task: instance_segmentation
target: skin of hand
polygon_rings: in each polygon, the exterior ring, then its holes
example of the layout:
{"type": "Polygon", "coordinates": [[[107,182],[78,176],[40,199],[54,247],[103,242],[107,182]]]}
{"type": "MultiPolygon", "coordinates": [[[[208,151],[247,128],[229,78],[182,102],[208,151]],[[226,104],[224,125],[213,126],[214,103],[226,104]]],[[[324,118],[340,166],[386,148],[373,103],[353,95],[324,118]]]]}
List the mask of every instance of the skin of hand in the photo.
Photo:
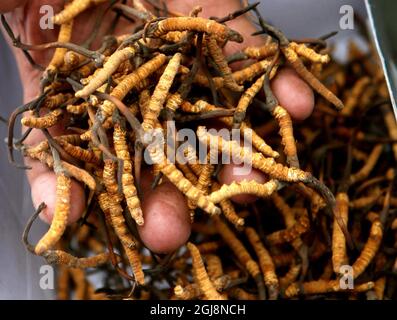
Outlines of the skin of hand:
{"type": "MultiPolygon", "coordinates": [[[[189,239],[191,228],[187,205],[183,196],[169,181],[152,190],[148,187],[152,178],[148,172],[144,172],[142,182],[144,197],[142,205],[144,214],[145,224],[138,229],[142,240],[148,248],[157,253],[166,253],[174,251],[189,239]]],[[[29,44],[40,44],[56,40],[59,29],[49,30],[40,30],[39,25],[40,15],[39,10],[42,4],[49,4],[53,6],[55,14],[62,9],[63,1],[23,0],[14,1],[0,0],[0,12],[6,13],[6,18],[15,34],[20,36],[22,42],[29,44]]],[[[292,69],[284,68],[278,72],[271,84],[273,90],[281,105],[288,110],[292,117],[297,120],[303,120],[311,114],[314,106],[314,95],[310,88],[292,69]]],[[[41,213],[41,218],[46,222],[50,223],[54,211],[56,178],[53,172],[39,162],[25,159],[27,165],[31,166],[33,170],[28,170],[27,174],[31,189],[33,203],[36,207],[42,202],[46,202],[47,208],[41,213]]],[[[221,17],[240,8],[240,2],[236,0],[221,1],[203,0],[172,0],[167,2],[168,8],[186,14],[195,6],[199,5],[204,9],[199,16],[205,17],[216,16],[221,17]]],[[[15,55],[24,90],[24,103],[30,101],[37,96],[40,78],[40,71],[33,69],[23,56],[21,51],[14,48],[15,55]]],[[[263,40],[259,37],[250,36],[256,29],[244,15],[226,24],[239,32],[244,36],[244,42],[240,44],[231,43],[226,46],[225,53],[229,54],[249,45],[259,45],[263,40]]],[[[72,42],[81,43],[89,36],[94,24],[86,21],[95,21],[94,11],[90,11],[78,16],[74,23],[74,32],[72,42]]],[[[68,223],[74,223],[81,215],[85,206],[85,197],[82,186],[74,180],[72,186],[71,210],[68,223]]],[[[267,179],[262,174],[254,169],[247,176],[235,175],[235,166],[231,164],[223,166],[218,179],[221,184],[244,179],[263,182],[267,179]]],[[[44,66],[49,62],[53,51],[30,51],[36,62],[44,66]]],[[[39,130],[33,130],[25,143],[34,145],[45,138],[39,130]]],[[[118,35],[132,30],[131,24],[121,19],[115,31],[118,35]]],[[[254,197],[247,195],[241,195],[231,200],[240,203],[246,203],[254,201],[254,197]]],[[[112,19],[105,19],[98,35],[98,39],[104,35],[112,19]]],[[[50,129],[51,135],[59,135],[66,132],[61,126],[56,126],[50,129]]],[[[94,43],[94,49],[98,47],[98,43],[94,43]]],[[[109,11],[109,15],[115,14],[109,11]]]]}

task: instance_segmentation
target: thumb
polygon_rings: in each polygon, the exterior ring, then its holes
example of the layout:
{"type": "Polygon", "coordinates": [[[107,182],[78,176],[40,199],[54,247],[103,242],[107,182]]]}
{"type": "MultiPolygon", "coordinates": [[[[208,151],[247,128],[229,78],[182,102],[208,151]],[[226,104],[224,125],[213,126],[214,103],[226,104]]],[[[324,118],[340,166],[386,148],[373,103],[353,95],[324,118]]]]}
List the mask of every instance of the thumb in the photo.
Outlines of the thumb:
{"type": "MultiPolygon", "coordinates": [[[[24,161],[27,166],[31,167],[31,170],[26,170],[27,177],[31,187],[31,194],[33,203],[36,209],[43,201],[46,205],[46,208],[40,213],[40,218],[46,222],[51,223],[54,214],[56,199],[56,185],[57,181],[55,173],[45,165],[38,161],[25,156],[24,161]]],[[[71,188],[71,200],[70,198],[71,207],[68,219],[69,224],[78,220],[82,214],[85,207],[85,195],[82,185],[76,181],[72,179],[71,188]]],[[[33,146],[42,141],[45,137],[41,131],[37,129],[33,129],[25,141],[26,145],[33,146]]],[[[65,133],[63,125],[57,125],[48,129],[53,137],[65,133]]]]}
{"type": "MultiPolygon", "coordinates": [[[[32,199],[35,209],[43,202],[46,204],[46,208],[40,213],[40,218],[50,225],[53,218],[56,200],[56,183],[57,179],[55,174],[53,172],[46,168],[47,170],[42,171],[32,179],[30,179],[32,199]]],[[[70,224],[78,220],[82,214],[85,207],[85,195],[82,187],[76,180],[72,180],[71,188],[70,211],[68,219],[68,223],[70,224]]]]}

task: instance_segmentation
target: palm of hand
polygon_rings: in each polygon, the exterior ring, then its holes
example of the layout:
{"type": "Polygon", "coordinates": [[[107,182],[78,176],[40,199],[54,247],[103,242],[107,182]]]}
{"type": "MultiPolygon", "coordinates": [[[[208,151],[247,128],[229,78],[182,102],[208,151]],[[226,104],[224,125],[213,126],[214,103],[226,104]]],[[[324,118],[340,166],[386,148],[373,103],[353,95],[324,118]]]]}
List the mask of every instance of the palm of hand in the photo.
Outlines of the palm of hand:
{"type": "MultiPolygon", "coordinates": [[[[48,5],[49,1],[39,0],[27,1],[25,5],[7,14],[6,17],[15,35],[20,37],[22,42],[28,44],[40,44],[57,41],[59,27],[54,24],[54,28],[42,29],[40,26],[41,19],[47,19],[47,15],[40,12],[40,8],[44,5],[48,5]]],[[[107,8],[109,4],[103,4],[80,15],[74,22],[74,30],[78,30],[78,32],[73,32],[72,43],[81,44],[92,34],[97,19],[107,8]]],[[[31,100],[37,93],[38,83],[40,76],[40,72],[34,69],[25,58],[19,49],[14,48],[14,50],[19,68],[25,91],[25,101],[31,100]]],[[[108,9],[97,34],[96,41],[92,44],[93,50],[99,46],[99,40],[103,38],[111,26],[116,13],[108,9]]],[[[42,51],[30,51],[31,55],[35,62],[43,66],[47,65],[51,58],[54,50],[46,50],[42,51]]],[[[134,25],[124,19],[120,19],[114,34],[121,34],[132,30],[134,25]]],[[[64,1],[62,0],[53,0],[50,4],[53,8],[55,14],[62,10],[64,1]]]]}
{"type": "MultiPolygon", "coordinates": [[[[188,210],[182,194],[170,182],[161,185],[152,192],[146,193],[143,205],[145,224],[139,231],[142,239],[148,247],[157,252],[169,252],[174,250],[184,243],[190,234],[190,226],[188,210]]],[[[6,17],[15,35],[19,35],[23,43],[32,44],[41,44],[56,41],[59,28],[51,30],[40,30],[40,20],[43,16],[40,12],[40,7],[49,2],[42,0],[15,0],[14,5],[0,0],[0,10],[9,10],[24,2],[24,5],[7,14],[6,17]]],[[[272,87],[280,103],[289,111],[299,119],[309,115],[313,107],[313,94],[309,87],[290,70],[281,70],[273,81],[272,87]]],[[[50,221],[54,210],[55,198],[54,192],[56,181],[54,173],[39,162],[26,159],[26,163],[34,169],[28,171],[28,176],[32,189],[32,198],[35,205],[45,202],[47,207],[43,213],[45,220],[50,221]]],[[[15,53],[24,89],[24,98],[26,102],[32,100],[38,93],[41,71],[34,69],[25,58],[21,50],[14,48],[15,53]]],[[[104,4],[99,7],[81,14],[74,22],[74,33],[71,41],[77,44],[83,43],[91,34],[97,17],[109,4],[104,4]]],[[[244,43],[240,44],[234,43],[226,48],[226,53],[230,53],[242,47],[250,45],[259,45],[263,39],[258,37],[254,38],[249,36],[255,29],[248,20],[242,16],[235,20],[230,22],[229,26],[241,32],[245,39],[244,43]]],[[[205,17],[214,16],[221,17],[239,8],[239,1],[216,2],[208,0],[203,0],[199,3],[204,7],[201,16],[205,17]]],[[[82,187],[74,180],[72,186],[72,206],[69,218],[70,222],[76,221],[80,216],[85,206],[85,197],[82,187]]],[[[249,176],[240,176],[236,177],[233,172],[234,165],[225,165],[223,170],[219,177],[220,183],[229,183],[234,180],[251,179],[262,181],[264,177],[254,170],[249,176]]],[[[167,2],[169,9],[187,14],[198,2],[194,0],[171,0],[167,2]]],[[[98,48],[100,39],[105,35],[112,23],[115,12],[109,11],[103,20],[92,49],[98,48]]],[[[53,49],[43,51],[31,51],[33,59],[41,65],[46,66],[52,57],[53,49]]],[[[114,34],[130,33],[134,26],[124,19],[120,19],[114,34]]],[[[33,130],[26,142],[34,145],[44,138],[39,130],[33,130]]],[[[54,7],[54,12],[58,13],[63,7],[64,0],[53,0],[49,3],[54,7]]],[[[50,130],[53,136],[64,132],[64,128],[55,126],[50,130]]],[[[242,201],[248,201],[245,197],[242,201]]]]}

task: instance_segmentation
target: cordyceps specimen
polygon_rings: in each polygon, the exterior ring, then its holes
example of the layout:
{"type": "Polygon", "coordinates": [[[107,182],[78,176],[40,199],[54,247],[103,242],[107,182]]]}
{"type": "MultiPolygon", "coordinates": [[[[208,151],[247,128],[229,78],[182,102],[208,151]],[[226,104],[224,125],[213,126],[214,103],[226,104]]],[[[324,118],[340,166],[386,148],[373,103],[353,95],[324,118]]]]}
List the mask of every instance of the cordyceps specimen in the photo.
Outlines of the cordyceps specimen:
{"type": "Polygon", "coordinates": [[[94,51],[86,44],[71,43],[72,34],[78,31],[74,20],[82,13],[103,6],[100,0],[72,0],[52,20],[60,27],[57,41],[43,44],[26,44],[14,36],[4,16],[2,22],[14,45],[22,50],[33,66],[37,67],[28,51],[55,49],[50,62],[43,70],[39,95],[32,101],[16,109],[9,118],[8,142],[9,160],[15,165],[14,150],[21,151],[23,156],[39,161],[54,171],[56,178],[56,199],[53,220],[48,230],[35,245],[28,243],[28,234],[34,220],[45,207],[43,202],[28,223],[22,239],[30,251],[59,267],[58,294],[59,299],[186,299],[393,299],[397,297],[395,276],[397,263],[397,198],[395,184],[397,153],[397,128],[380,65],[374,53],[363,54],[352,44],[346,66],[331,61],[325,40],[329,35],[316,39],[291,40],[261,17],[254,4],[223,17],[202,18],[198,6],[187,17],[154,5],[163,16],[157,17],[138,0],[131,6],[120,1],[107,2],[107,10],[116,10],[119,19],[134,20],[142,23],[135,33],[102,37],[100,48],[94,51]],[[142,205],[146,190],[141,183],[142,170],[152,170],[151,190],[170,182],[184,195],[191,218],[192,232],[186,246],[164,256],[148,250],[136,231],[147,222],[142,205]],[[287,63],[318,93],[313,116],[297,124],[272,91],[270,82],[287,63]],[[262,45],[247,47],[229,56],[224,54],[225,44],[244,41],[238,30],[233,30],[224,23],[251,10],[255,11],[261,30],[256,34],[268,34],[262,45]],[[222,166],[230,161],[260,172],[264,179],[260,181],[246,177],[224,184],[217,178],[222,166]],[[73,179],[79,181],[85,188],[87,202],[83,215],[78,222],[68,226],[73,179]],[[172,121],[176,130],[190,130],[193,139],[170,143],[168,133],[173,137],[172,121]],[[23,143],[33,130],[41,130],[46,138],[34,146],[23,143]],[[342,289],[339,281],[345,274],[349,265],[354,288],[342,289]],[[22,125],[28,128],[21,138],[14,138],[14,125],[20,115],[22,125]],[[104,277],[103,287],[96,287],[87,276],[98,272],[104,277]],[[68,133],[53,137],[48,130],[61,124],[68,128],[68,133]],[[255,200],[243,205],[234,200],[242,194],[255,200]],[[230,64],[241,61],[237,69],[230,64]],[[214,125],[224,129],[213,132],[214,125]]]}

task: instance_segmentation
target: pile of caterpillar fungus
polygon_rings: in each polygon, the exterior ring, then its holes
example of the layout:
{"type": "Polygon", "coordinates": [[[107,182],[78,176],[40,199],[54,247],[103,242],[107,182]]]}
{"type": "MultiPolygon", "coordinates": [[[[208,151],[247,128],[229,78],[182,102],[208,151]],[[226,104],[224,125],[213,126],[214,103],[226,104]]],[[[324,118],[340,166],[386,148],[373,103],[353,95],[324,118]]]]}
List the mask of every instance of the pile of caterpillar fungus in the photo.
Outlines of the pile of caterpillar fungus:
{"type": "MultiPolygon", "coordinates": [[[[58,298],[101,299],[325,299],[396,299],[397,243],[397,197],[394,184],[397,155],[397,129],[381,68],[374,53],[364,54],[351,44],[347,66],[331,61],[324,38],[291,41],[259,15],[255,4],[224,17],[207,19],[200,16],[200,8],[196,8],[187,16],[164,10],[159,19],[137,0],[132,7],[115,1],[72,0],[53,19],[60,28],[57,42],[39,45],[22,43],[13,37],[14,45],[26,51],[56,49],[49,65],[43,68],[39,95],[31,102],[17,109],[10,117],[8,143],[10,161],[15,164],[14,151],[21,151],[24,156],[41,162],[56,173],[55,215],[48,231],[37,244],[29,243],[28,232],[34,220],[29,221],[24,237],[25,244],[31,252],[58,266],[58,298]],[[160,187],[170,183],[181,192],[190,214],[192,234],[186,244],[165,257],[150,253],[136,231],[146,224],[143,195],[160,187]],[[317,94],[313,116],[297,124],[273,93],[269,83],[287,63],[317,94]],[[79,31],[78,19],[81,14],[103,8],[109,13],[115,10],[122,13],[114,23],[131,23],[130,17],[142,24],[135,33],[116,35],[109,34],[100,39],[101,47],[95,51],[87,44],[72,43],[72,34],[79,31]],[[229,56],[222,49],[231,42],[242,43],[243,36],[224,22],[254,10],[263,34],[268,34],[262,46],[245,48],[229,56]],[[218,177],[228,158],[262,174],[263,180],[240,179],[224,185],[218,177]],[[72,181],[78,181],[85,189],[86,206],[83,215],[78,222],[68,225],[72,204],[72,181]],[[193,139],[169,144],[170,122],[178,129],[190,130],[193,139]],[[93,273],[101,271],[105,278],[103,287],[95,287],[87,277],[86,269],[93,273]],[[34,130],[42,130],[46,139],[35,145],[25,144],[25,139],[34,130]],[[21,122],[26,130],[21,140],[13,139],[13,127],[18,115],[22,114],[21,122]],[[343,289],[338,284],[348,265],[354,287],[343,289]],[[152,171],[153,180],[149,189],[143,187],[142,170],[152,171]],[[68,127],[68,134],[52,136],[50,132],[55,125],[68,127]],[[242,195],[249,195],[257,200],[241,204],[233,200],[242,195]],[[209,130],[215,125],[227,133],[221,136],[209,130]],[[187,163],[172,155],[186,155],[187,163]],[[166,288],[157,286],[159,282],[168,283],[166,288]]],[[[91,15],[97,27],[101,25],[101,16],[91,15]]],[[[35,217],[46,207],[44,203],[35,213],[35,217]]]]}

